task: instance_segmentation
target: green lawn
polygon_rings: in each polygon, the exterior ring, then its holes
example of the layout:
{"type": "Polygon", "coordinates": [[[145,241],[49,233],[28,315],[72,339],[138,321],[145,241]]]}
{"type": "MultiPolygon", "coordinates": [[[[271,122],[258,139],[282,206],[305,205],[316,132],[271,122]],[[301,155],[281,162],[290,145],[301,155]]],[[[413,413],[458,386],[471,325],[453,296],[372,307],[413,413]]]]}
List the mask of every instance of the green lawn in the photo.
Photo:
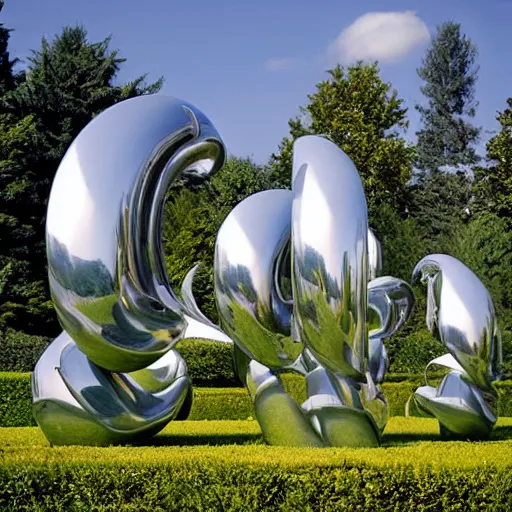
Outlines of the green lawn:
{"type": "Polygon", "coordinates": [[[232,461],[269,463],[289,466],[306,465],[339,465],[347,461],[377,465],[399,464],[403,465],[469,468],[487,464],[512,468],[512,418],[501,418],[489,442],[446,442],[439,439],[437,421],[432,419],[395,417],[390,419],[385,431],[383,444],[380,448],[362,449],[328,448],[298,448],[272,447],[264,444],[258,424],[255,420],[237,421],[194,421],[172,422],[158,435],[148,440],[148,445],[99,448],[95,447],[50,447],[42,432],[36,427],[0,428],[1,464],[31,464],[61,462],[86,462],[109,463],[113,462],[160,463],[185,459],[190,461],[203,459],[223,460],[227,457],[232,461]]]}
{"type": "Polygon", "coordinates": [[[162,433],[148,440],[147,445],[116,447],[50,447],[39,429],[32,427],[0,428],[0,510],[13,511],[162,511],[318,511],[415,511],[487,510],[509,512],[512,508],[512,418],[500,418],[491,441],[484,442],[444,442],[439,439],[437,422],[431,419],[394,417],[388,422],[382,447],[355,449],[333,448],[295,448],[268,446],[263,442],[258,424],[255,420],[184,421],[170,423],[162,433]]]}

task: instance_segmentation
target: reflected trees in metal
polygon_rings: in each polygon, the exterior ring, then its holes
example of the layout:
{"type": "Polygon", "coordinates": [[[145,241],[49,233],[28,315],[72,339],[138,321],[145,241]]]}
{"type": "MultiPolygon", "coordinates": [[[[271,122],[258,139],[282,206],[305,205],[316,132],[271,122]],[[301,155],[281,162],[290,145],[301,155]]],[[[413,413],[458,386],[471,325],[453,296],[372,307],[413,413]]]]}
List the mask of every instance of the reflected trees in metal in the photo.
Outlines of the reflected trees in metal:
{"type": "MultiPolygon", "coordinates": [[[[196,267],[187,274],[179,298],[168,283],[162,249],[162,217],[166,194],[173,180],[185,172],[209,176],[222,167],[226,152],[222,140],[209,120],[193,106],[175,98],[153,95],[126,100],[100,114],[78,135],[61,162],[52,187],[47,216],[47,249],[50,290],[63,332],[39,359],[32,377],[33,409],[36,420],[52,444],[109,444],[135,441],[157,433],[169,420],[187,418],[194,398],[186,364],[175,347],[180,339],[197,336],[234,344],[234,371],[248,388],[264,438],[271,444],[298,446],[378,446],[389,415],[386,400],[379,386],[389,365],[384,341],[401,328],[415,306],[410,284],[391,276],[382,276],[381,244],[368,225],[367,207],[361,179],[351,159],[331,141],[319,136],[303,136],[293,143],[292,190],[267,190],[247,197],[230,212],[217,234],[214,263],[215,295],[221,326],[216,326],[199,311],[191,290],[196,267]],[[308,398],[300,405],[287,392],[279,376],[290,371],[305,377],[308,398]]],[[[485,438],[496,421],[496,394],[491,383],[498,378],[501,350],[493,303],[485,287],[464,264],[447,255],[431,255],[418,262],[412,280],[428,284],[427,325],[446,347],[449,353],[429,363],[451,370],[438,387],[423,386],[414,395],[419,407],[439,420],[443,434],[485,438]]]]}
{"type": "MultiPolygon", "coordinates": [[[[185,362],[173,347],[197,321],[195,314],[180,301],[169,285],[162,250],[162,222],[165,197],[171,184],[181,173],[211,175],[223,166],[226,151],[220,137],[207,117],[193,106],[178,99],[156,95],[148,95],[124,101],[104,111],[86,126],[69,147],[57,171],[49,200],[46,229],[48,268],[51,294],[63,332],[46,350],[38,362],[32,377],[33,411],[35,419],[52,444],[106,444],[131,441],[154,434],[170,420],[187,418],[192,402],[192,389],[185,362]]],[[[226,338],[210,327],[203,326],[202,333],[213,339],[226,338]]]]}

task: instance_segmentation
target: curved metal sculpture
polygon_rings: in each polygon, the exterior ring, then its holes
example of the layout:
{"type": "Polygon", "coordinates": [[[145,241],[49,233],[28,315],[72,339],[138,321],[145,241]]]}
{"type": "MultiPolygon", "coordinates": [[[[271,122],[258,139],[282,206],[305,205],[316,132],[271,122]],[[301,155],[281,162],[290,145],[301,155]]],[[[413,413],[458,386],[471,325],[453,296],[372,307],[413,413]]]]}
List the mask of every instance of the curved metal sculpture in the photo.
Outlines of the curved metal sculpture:
{"type": "Polygon", "coordinates": [[[455,258],[442,254],[434,254],[423,258],[413,271],[413,282],[424,282],[427,286],[427,327],[445,345],[449,353],[430,362],[425,371],[426,385],[415,391],[415,400],[421,409],[438,419],[441,427],[441,434],[446,437],[483,438],[488,436],[497,420],[497,393],[491,383],[499,378],[498,372],[501,361],[501,342],[492,299],[485,287],[472,271],[455,258]],[[443,379],[437,388],[428,385],[427,371],[431,365],[439,365],[451,370],[443,379]]]}
{"type": "MultiPolygon", "coordinates": [[[[158,432],[171,419],[187,417],[191,405],[192,389],[185,362],[173,348],[177,341],[187,336],[186,331],[194,316],[178,299],[168,283],[161,244],[163,207],[168,186],[182,173],[215,173],[224,163],[225,149],[220,137],[209,120],[193,106],[177,99],[153,95],[128,100],[109,108],[88,124],[71,145],[59,166],[50,194],[46,230],[50,289],[59,320],[64,331],[47,349],[37,364],[32,379],[34,417],[52,444],[104,444],[129,441],[158,432]]],[[[209,337],[218,338],[217,331],[210,329],[209,337]]]]}
{"type": "MultiPolygon", "coordinates": [[[[64,332],[48,347],[37,364],[32,377],[33,409],[36,421],[52,444],[109,444],[134,441],[156,433],[172,419],[186,419],[191,409],[193,394],[186,364],[174,347],[184,337],[201,337],[233,343],[235,371],[248,388],[265,439],[271,444],[302,446],[378,446],[388,417],[387,403],[379,386],[389,365],[384,342],[405,323],[415,303],[411,288],[405,281],[389,276],[378,277],[382,269],[381,245],[368,225],[366,201],[360,177],[351,159],[333,143],[319,136],[303,136],[293,143],[292,190],[269,190],[247,197],[230,212],[217,234],[214,265],[215,291],[221,326],[214,325],[199,310],[192,294],[193,268],[183,282],[180,301],[168,283],[161,242],[163,208],[168,187],[181,173],[212,174],[222,166],[227,152],[211,122],[193,106],[177,99],[154,95],[127,100],[101,113],[80,133],[63,158],[52,187],[47,216],[47,248],[50,290],[64,332]],[[306,377],[307,400],[300,405],[286,392],[279,375],[291,371],[306,377]]],[[[439,419],[443,434],[485,438],[496,421],[494,381],[498,376],[500,357],[499,335],[491,299],[484,286],[468,268],[447,255],[431,255],[419,262],[412,278],[428,283],[427,324],[446,346],[450,353],[431,362],[452,369],[437,389],[428,385],[417,390],[414,397],[422,409],[439,419]]]]}
{"type": "Polygon", "coordinates": [[[223,223],[217,237],[214,269],[216,298],[222,328],[235,342],[237,372],[248,388],[265,438],[270,444],[302,446],[374,446],[378,444],[387,420],[387,404],[377,385],[383,378],[388,360],[381,340],[395,332],[409,316],[414,302],[412,291],[407,283],[391,277],[382,277],[369,282],[368,275],[375,275],[381,263],[379,242],[368,228],[366,202],[360,178],[351,160],[331,142],[321,137],[307,136],[297,140],[294,145],[292,190],[269,190],[250,196],[236,206],[223,223]],[[300,406],[286,392],[278,374],[288,371],[300,373],[306,377],[308,399],[300,406]],[[367,296],[371,310],[371,328],[368,320],[367,296]],[[368,238],[372,238],[371,253],[368,247],[368,238]]]}

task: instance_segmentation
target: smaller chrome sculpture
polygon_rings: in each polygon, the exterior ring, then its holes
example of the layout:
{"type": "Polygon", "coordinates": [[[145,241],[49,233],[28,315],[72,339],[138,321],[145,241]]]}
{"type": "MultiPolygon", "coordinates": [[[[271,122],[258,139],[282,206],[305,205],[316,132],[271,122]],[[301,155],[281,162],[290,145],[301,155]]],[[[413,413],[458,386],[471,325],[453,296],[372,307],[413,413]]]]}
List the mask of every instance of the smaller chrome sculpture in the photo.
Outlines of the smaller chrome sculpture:
{"type": "Polygon", "coordinates": [[[484,286],[472,271],[455,258],[441,254],[434,254],[426,257],[419,262],[413,272],[413,282],[424,282],[427,286],[427,327],[448,349],[448,353],[430,362],[425,371],[426,385],[416,390],[414,397],[420,408],[438,419],[441,426],[441,434],[446,437],[479,438],[488,437],[497,420],[497,395],[492,383],[499,378],[499,368],[501,364],[501,342],[492,299],[484,286]],[[437,388],[428,385],[427,372],[431,365],[439,365],[451,370],[443,379],[437,388]]]}

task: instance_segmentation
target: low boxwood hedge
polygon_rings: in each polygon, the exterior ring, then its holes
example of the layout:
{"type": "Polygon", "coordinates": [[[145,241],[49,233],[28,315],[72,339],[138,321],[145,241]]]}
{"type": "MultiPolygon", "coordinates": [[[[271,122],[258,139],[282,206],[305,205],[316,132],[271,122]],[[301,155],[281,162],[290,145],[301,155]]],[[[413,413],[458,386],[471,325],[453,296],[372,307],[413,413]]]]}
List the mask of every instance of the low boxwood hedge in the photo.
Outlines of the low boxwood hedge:
{"type": "MultiPolygon", "coordinates": [[[[247,391],[243,388],[207,388],[195,386],[194,391],[194,402],[190,416],[190,420],[240,420],[249,418],[253,416],[253,410],[247,391]]],[[[10,373],[0,373],[0,427],[17,427],[35,425],[32,415],[31,408],[30,374],[10,373]]],[[[389,404],[389,416],[422,415],[414,406],[407,405],[411,395],[421,382],[413,381],[383,383],[382,387],[389,404]]],[[[512,416],[512,381],[503,381],[496,384],[499,395],[498,411],[500,416],[512,416]]],[[[292,396],[301,404],[306,398],[306,386],[303,378],[292,375],[284,375],[283,380],[285,387],[292,396]]]]}
{"type": "MultiPolygon", "coordinates": [[[[187,362],[190,374],[196,386],[205,387],[239,387],[242,385],[234,375],[232,359],[233,352],[231,344],[219,343],[203,340],[186,339],[178,343],[176,347],[187,362]]],[[[390,339],[386,343],[391,357],[390,373],[386,374],[386,382],[397,382],[410,380],[419,384],[423,381],[422,371],[430,360],[437,355],[445,353],[440,343],[432,338],[427,330],[421,330],[403,338],[390,339]]],[[[52,339],[39,336],[33,336],[10,330],[6,332],[0,332],[0,372],[31,372],[40,356],[52,339]]]]}
{"type": "MultiPolygon", "coordinates": [[[[234,375],[232,357],[233,352],[230,344],[213,342],[202,340],[186,339],[178,343],[177,348],[187,362],[189,372],[197,386],[214,387],[239,387],[240,383],[234,375]]],[[[0,372],[31,372],[43,352],[51,341],[50,338],[29,335],[19,332],[10,330],[0,333],[0,372]]]]}
{"type": "Polygon", "coordinates": [[[70,511],[148,511],[203,511],[207,510],[246,511],[378,510],[387,511],[404,510],[427,511],[476,510],[511,511],[512,504],[512,419],[500,419],[492,441],[479,443],[438,441],[438,425],[434,420],[418,418],[391,418],[385,433],[383,447],[371,449],[297,448],[265,446],[256,421],[174,422],[152,440],[152,446],[100,447],[50,447],[38,429],[0,429],[0,509],[10,511],[37,510],[70,511]]]}

